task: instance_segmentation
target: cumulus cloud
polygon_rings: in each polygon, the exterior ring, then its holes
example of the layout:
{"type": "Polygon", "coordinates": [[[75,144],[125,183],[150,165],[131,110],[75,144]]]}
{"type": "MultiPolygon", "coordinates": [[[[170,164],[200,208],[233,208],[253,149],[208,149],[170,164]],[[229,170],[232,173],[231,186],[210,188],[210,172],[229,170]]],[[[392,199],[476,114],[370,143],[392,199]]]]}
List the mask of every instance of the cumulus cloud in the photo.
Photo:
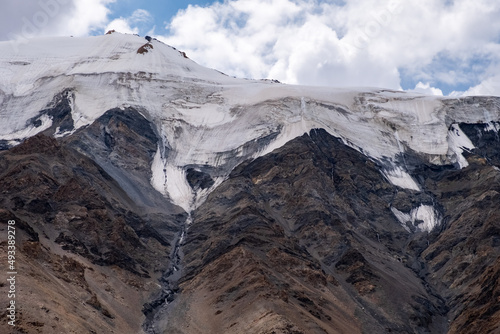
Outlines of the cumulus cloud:
{"type": "Polygon", "coordinates": [[[463,95],[483,95],[492,96],[490,95],[500,96],[500,63],[492,66],[487,70],[483,76],[483,78],[479,84],[472,87],[463,93],[463,95]]]}
{"type": "MultiPolygon", "coordinates": [[[[500,3],[495,0],[383,0],[375,2],[371,0],[324,1],[308,0],[233,0],[204,7],[190,6],[176,15],[168,26],[169,34],[158,37],[168,43],[185,51],[199,63],[218,69],[231,75],[258,78],[271,78],[290,83],[337,86],[378,86],[400,89],[402,80],[413,82],[416,90],[440,93],[430,86],[448,85],[475,86],[481,83],[481,74],[489,69],[484,64],[498,58],[498,39],[500,35],[500,3]]],[[[500,93],[494,88],[495,95],[500,93]]]]}
{"type": "MultiPolygon", "coordinates": [[[[124,33],[138,34],[140,30],[144,27],[149,25],[154,21],[152,15],[147,11],[143,9],[136,9],[130,17],[121,17],[113,20],[106,26],[105,31],[114,30],[119,32],[124,33]]],[[[148,34],[152,33],[154,28],[153,27],[148,34]]]]}
{"type": "Polygon", "coordinates": [[[106,6],[115,0],[26,0],[22,1],[12,0],[3,0],[2,5],[2,10],[0,18],[0,40],[24,40],[35,37],[57,35],[65,35],[84,36],[96,29],[101,28],[105,25],[109,11],[106,6]]]}
{"type": "Polygon", "coordinates": [[[91,31],[100,30],[107,21],[108,19],[109,10],[106,6],[115,1],[116,0],[64,0],[69,2],[73,2],[74,8],[72,12],[67,13],[66,17],[59,23],[57,31],[68,31],[71,35],[80,36],[88,35],[91,31]]]}
{"type": "Polygon", "coordinates": [[[414,89],[408,91],[413,92],[415,92],[424,94],[429,95],[443,96],[443,93],[441,89],[433,87],[431,87],[429,83],[426,83],[418,82],[414,89]]]}

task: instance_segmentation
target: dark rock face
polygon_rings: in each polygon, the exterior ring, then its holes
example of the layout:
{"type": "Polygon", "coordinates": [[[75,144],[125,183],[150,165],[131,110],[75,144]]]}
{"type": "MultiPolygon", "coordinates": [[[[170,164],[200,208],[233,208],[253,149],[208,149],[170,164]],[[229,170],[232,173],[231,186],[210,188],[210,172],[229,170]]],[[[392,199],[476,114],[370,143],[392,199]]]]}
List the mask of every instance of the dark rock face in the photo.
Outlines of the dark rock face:
{"type": "Polygon", "coordinates": [[[500,138],[498,132],[500,129],[500,123],[496,122],[493,122],[489,124],[460,124],[460,127],[472,142],[476,148],[472,152],[479,157],[487,160],[487,162],[500,167],[500,157],[498,153],[500,149],[500,138]]]}
{"type": "MultiPolygon", "coordinates": [[[[55,242],[66,245],[68,249],[77,250],[80,255],[84,255],[97,264],[116,265],[137,273],[147,273],[146,261],[140,258],[146,250],[142,238],[153,239],[162,246],[169,247],[168,235],[164,236],[154,230],[151,226],[152,218],[136,213],[140,212],[120,186],[99,166],[84,156],[67,147],[62,146],[54,139],[40,135],[30,139],[23,144],[11,150],[12,155],[2,157],[8,166],[2,175],[2,187],[14,200],[3,199],[4,207],[13,209],[17,215],[24,215],[41,222],[40,229],[48,228],[46,234],[59,232],[55,242]],[[19,202],[28,203],[19,209],[19,202]],[[125,254],[135,254],[135,259],[125,254]]],[[[176,230],[173,224],[172,231],[176,230]]]]}
{"type": "Polygon", "coordinates": [[[131,109],[122,110],[114,109],[108,111],[89,126],[80,130],[72,136],[67,139],[69,145],[93,160],[103,168],[109,176],[116,180],[132,199],[139,204],[155,208],[160,207],[159,203],[164,201],[160,194],[154,191],[149,183],[151,176],[150,164],[157,149],[157,138],[155,134],[155,130],[148,121],[135,110],[131,109]]]}
{"type": "Polygon", "coordinates": [[[182,291],[164,332],[194,333],[205,326],[213,331],[237,333],[288,332],[306,333],[367,332],[438,332],[446,326],[445,307],[442,302],[408,264],[419,263],[419,259],[406,251],[410,236],[391,213],[390,206],[398,191],[384,180],[375,164],[322,130],[313,130],[310,134],[294,140],[269,155],[241,165],[234,170],[229,179],[217,188],[194,214],[184,247],[185,274],[181,285],[182,291]],[[199,317],[192,321],[181,314],[185,309],[196,310],[199,317]],[[244,319],[261,319],[251,323],[244,319]]]}
{"type": "Polygon", "coordinates": [[[0,151],[9,149],[10,145],[9,145],[7,140],[0,140],[0,151]]]}
{"type": "MultiPolygon", "coordinates": [[[[136,332],[140,330],[142,319],[141,307],[158,288],[156,281],[169,264],[169,255],[172,240],[180,232],[178,210],[173,212],[145,210],[130,198],[117,181],[94,161],[72,148],[72,142],[54,139],[41,134],[27,140],[22,144],[0,154],[0,221],[3,230],[9,220],[15,220],[17,229],[18,267],[24,278],[19,285],[19,304],[24,306],[23,316],[18,323],[19,332],[31,333],[30,324],[35,320],[52,332],[71,328],[77,332],[136,332]],[[40,313],[37,303],[28,302],[27,297],[44,304],[47,311],[40,313]],[[122,298],[130,298],[131,305],[122,305],[122,298]],[[60,261],[66,261],[69,265],[59,266],[60,261]],[[112,274],[112,280],[103,279],[112,274]]],[[[2,254],[6,254],[6,242],[1,244],[2,254]]],[[[135,145],[129,134],[129,145],[135,145]]]]}
{"type": "Polygon", "coordinates": [[[428,266],[427,279],[446,301],[449,308],[448,317],[450,321],[449,333],[493,333],[499,331],[500,321],[500,310],[498,306],[498,276],[500,253],[500,219],[498,209],[500,198],[498,162],[498,138],[493,131],[487,131],[484,125],[473,124],[469,125],[461,124],[460,126],[476,147],[467,157],[469,164],[468,168],[442,173],[428,168],[422,173],[427,175],[426,188],[436,196],[445,211],[445,226],[438,232],[431,234],[429,246],[422,250],[421,257],[428,266]]]}
{"type": "Polygon", "coordinates": [[[292,141],[269,155],[238,166],[227,180],[217,188],[194,214],[183,249],[185,266],[180,293],[162,327],[164,333],[196,333],[200,331],[231,333],[430,333],[491,333],[499,330],[498,286],[499,230],[497,209],[499,201],[497,186],[500,173],[473,151],[468,158],[470,166],[460,171],[449,165],[441,167],[427,165],[416,156],[408,156],[415,179],[420,180],[424,191],[418,193],[399,189],[387,183],[380,174],[378,166],[321,130],[314,130],[309,134],[292,141]],[[443,213],[443,224],[430,233],[406,231],[391,213],[390,206],[413,208],[417,203],[432,204],[443,213]]]}
{"type": "Polygon", "coordinates": [[[188,168],[186,171],[186,178],[188,182],[188,183],[195,191],[199,189],[206,189],[212,187],[214,184],[214,182],[210,175],[201,171],[199,171],[193,168],[188,168]]]}
{"type": "Polygon", "coordinates": [[[42,110],[38,116],[30,120],[28,122],[36,127],[42,126],[41,118],[45,116],[52,119],[52,126],[44,131],[43,133],[47,135],[52,135],[56,133],[62,133],[74,130],[74,124],[72,116],[71,102],[74,98],[73,93],[70,89],[67,89],[55,96],[51,104],[46,109],[42,110]]]}

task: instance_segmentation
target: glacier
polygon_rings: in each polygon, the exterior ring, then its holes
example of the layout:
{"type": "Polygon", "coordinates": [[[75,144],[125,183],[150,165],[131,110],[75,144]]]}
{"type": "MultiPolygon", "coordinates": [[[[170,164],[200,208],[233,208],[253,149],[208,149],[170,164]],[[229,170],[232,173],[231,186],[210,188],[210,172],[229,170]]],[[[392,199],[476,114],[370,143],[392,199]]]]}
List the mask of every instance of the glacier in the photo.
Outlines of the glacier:
{"type": "MultiPolygon", "coordinates": [[[[109,35],[84,38],[63,37],[34,39],[15,48],[8,42],[0,42],[0,138],[12,146],[52,126],[52,118],[40,112],[50,106],[63,87],[71,96],[71,113],[74,129],[63,131],[57,129],[53,135],[57,137],[69,136],[75,131],[92,123],[109,109],[133,107],[155,126],[161,142],[151,162],[151,183],[154,188],[189,213],[202,203],[205,197],[224,180],[235,166],[248,159],[255,159],[316,128],[322,128],[382,166],[381,173],[395,186],[417,192],[421,191],[419,184],[409,173],[407,163],[401,160],[405,152],[417,152],[426,162],[437,165],[452,164],[464,169],[468,163],[462,152],[475,148],[460,128],[459,123],[491,123],[491,129],[497,131],[500,118],[500,108],[468,103],[465,98],[446,98],[375,88],[340,88],[287,85],[271,81],[235,78],[199,65],[174,48],[153,39],[148,53],[140,54],[136,51],[147,41],[139,36],[114,33],[109,35]],[[187,167],[196,167],[209,174],[215,182],[210,189],[192,190],[185,177],[187,167]],[[35,118],[41,121],[34,125],[35,118]]],[[[408,214],[393,211],[398,219],[408,221],[424,220],[423,230],[431,230],[438,222],[433,207],[422,206],[408,214]]]]}

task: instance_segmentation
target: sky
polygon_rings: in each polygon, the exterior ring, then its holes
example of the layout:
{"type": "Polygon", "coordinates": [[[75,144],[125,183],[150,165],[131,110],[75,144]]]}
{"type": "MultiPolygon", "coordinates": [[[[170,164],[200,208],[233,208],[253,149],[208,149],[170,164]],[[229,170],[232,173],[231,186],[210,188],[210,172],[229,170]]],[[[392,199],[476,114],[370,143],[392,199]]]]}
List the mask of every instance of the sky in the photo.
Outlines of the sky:
{"type": "Polygon", "coordinates": [[[341,87],[379,87],[421,92],[427,94],[456,96],[467,95],[500,95],[500,1],[496,0],[229,0],[212,1],[131,0],[0,0],[0,40],[20,40],[41,36],[85,36],[100,35],[111,29],[121,32],[152,36],[182,51],[199,64],[216,69],[233,76],[257,79],[276,79],[284,83],[341,87]]]}

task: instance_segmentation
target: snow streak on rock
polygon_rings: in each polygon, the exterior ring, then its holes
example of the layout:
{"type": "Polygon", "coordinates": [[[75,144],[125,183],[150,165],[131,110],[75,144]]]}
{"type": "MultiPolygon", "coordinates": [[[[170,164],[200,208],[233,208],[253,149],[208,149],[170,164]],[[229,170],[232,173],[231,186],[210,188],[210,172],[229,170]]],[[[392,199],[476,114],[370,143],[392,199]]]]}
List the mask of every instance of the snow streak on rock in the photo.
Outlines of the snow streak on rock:
{"type": "Polygon", "coordinates": [[[431,232],[436,226],[440,225],[441,219],[438,212],[434,208],[433,206],[427,205],[421,205],[418,207],[413,209],[408,213],[404,213],[393,207],[391,209],[393,213],[400,222],[403,227],[409,232],[412,231],[408,225],[415,227],[417,230],[422,231],[431,232]]]}
{"type": "Polygon", "coordinates": [[[460,168],[464,168],[468,166],[468,162],[462,154],[464,150],[470,150],[474,149],[474,146],[470,140],[460,128],[457,124],[452,124],[448,133],[449,153],[451,157],[451,161],[459,164],[460,168]]]}
{"type": "Polygon", "coordinates": [[[151,184],[156,190],[166,196],[165,186],[166,182],[165,171],[165,161],[162,157],[160,148],[159,146],[156,152],[151,166],[152,172],[151,184]]]}
{"type": "Polygon", "coordinates": [[[419,186],[411,176],[405,171],[404,171],[402,167],[397,166],[392,169],[383,171],[384,176],[393,184],[401,188],[419,191],[421,190],[419,186]]]}

